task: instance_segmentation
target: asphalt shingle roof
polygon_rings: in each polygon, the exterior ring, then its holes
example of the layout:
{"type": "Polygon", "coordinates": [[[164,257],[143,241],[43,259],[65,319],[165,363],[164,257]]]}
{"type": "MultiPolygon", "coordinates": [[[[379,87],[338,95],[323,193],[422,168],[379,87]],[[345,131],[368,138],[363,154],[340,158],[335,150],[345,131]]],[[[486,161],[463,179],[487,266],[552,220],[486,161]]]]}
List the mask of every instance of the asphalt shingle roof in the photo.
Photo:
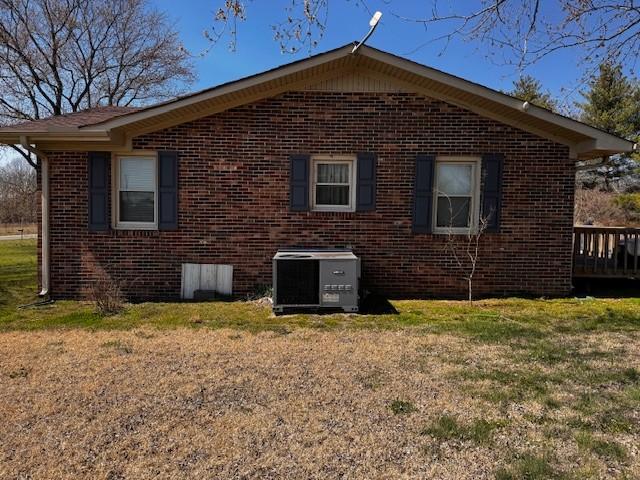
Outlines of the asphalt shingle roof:
{"type": "Polygon", "coordinates": [[[0,132],[9,132],[13,131],[30,132],[47,132],[51,128],[71,128],[94,124],[109,120],[113,118],[140,110],[140,108],[133,107],[111,106],[105,106],[101,107],[96,107],[77,112],[60,115],[37,120],[23,122],[6,126],[0,128],[0,132]]]}

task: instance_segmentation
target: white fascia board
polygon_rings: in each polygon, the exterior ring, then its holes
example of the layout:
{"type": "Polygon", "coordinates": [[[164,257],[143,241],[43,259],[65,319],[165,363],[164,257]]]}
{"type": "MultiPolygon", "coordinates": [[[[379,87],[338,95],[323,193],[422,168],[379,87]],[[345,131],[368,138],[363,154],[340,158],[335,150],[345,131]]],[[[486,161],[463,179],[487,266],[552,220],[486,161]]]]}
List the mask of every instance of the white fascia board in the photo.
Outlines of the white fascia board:
{"type": "Polygon", "coordinates": [[[120,116],[102,123],[80,127],[84,131],[90,131],[97,128],[109,130],[117,128],[178,109],[209,100],[250,87],[309,69],[336,60],[349,54],[351,46],[346,46],[339,49],[288,65],[283,66],[267,72],[239,80],[192,95],[185,98],[169,102],[137,112],[120,116]]]}

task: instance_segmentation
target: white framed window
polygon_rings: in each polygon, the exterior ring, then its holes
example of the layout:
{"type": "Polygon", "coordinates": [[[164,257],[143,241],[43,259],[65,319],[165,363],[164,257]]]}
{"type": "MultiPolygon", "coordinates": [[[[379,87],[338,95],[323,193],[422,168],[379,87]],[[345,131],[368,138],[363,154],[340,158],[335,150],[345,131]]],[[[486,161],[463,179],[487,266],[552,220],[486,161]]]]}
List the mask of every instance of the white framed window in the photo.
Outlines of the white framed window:
{"type": "Polygon", "coordinates": [[[434,197],[433,207],[434,233],[445,233],[464,234],[475,231],[478,225],[480,200],[480,158],[472,157],[437,157],[435,166],[434,197]]]}
{"type": "Polygon", "coordinates": [[[121,229],[157,229],[157,157],[149,155],[124,155],[116,157],[114,162],[115,196],[114,208],[115,218],[115,227],[121,229]]]}
{"type": "Polygon", "coordinates": [[[355,211],[355,175],[356,161],[355,157],[313,157],[311,175],[312,176],[311,203],[313,210],[320,211],[355,211]]]}

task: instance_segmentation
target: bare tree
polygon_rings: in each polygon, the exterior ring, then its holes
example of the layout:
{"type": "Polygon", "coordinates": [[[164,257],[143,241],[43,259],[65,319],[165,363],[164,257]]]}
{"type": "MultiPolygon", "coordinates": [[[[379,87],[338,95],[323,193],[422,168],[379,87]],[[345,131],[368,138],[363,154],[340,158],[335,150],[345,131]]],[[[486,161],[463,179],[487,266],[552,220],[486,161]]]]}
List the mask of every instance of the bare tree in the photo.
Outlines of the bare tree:
{"type": "MultiPolygon", "coordinates": [[[[191,57],[180,41],[177,33],[165,14],[151,7],[148,0],[0,0],[0,125],[4,125],[77,111],[96,106],[133,106],[174,96],[194,79],[191,57]]],[[[28,153],[14,146],[33,167],[35,163],[28,153]]]]}
{"type": "Polygon", "coordinates": [[[33,223],[37,222],[36,174],[35,170],[18,158],[16,158],[4,164],[0,165],[0,223],[13,223],[18,224],[33,223]]]}
{"type": "MultiPolygon", "coordinates": [[[[283,8],[281,18],[271,25],[274,34],[274,38],[283,53],[295,53],[305,48],[310,52],[316,47],[319,41],[323,37],[327,24],[330,0],[290,0],[287,6],[283,8]]],[[[237,44],[238,22],[246,20],[248,11],[247,2],[243,0],[219,0],[217,9],[214,16],[214,21],[210,31],[205,31],[204,36],[214,43],[228,36],[230,49],[235,50],[237,44]]],[[[365,0],[355,0],[355,3],[368,10],[365,0]]]]}
{"type": "MultiPolygon", "coordinates": [[[[486,0],[469,1],[429,0],[422,6],[406,7],[405,2],[387,0],[389,12],[399,19],[424,25],[426,38],[425,45],[442,41],[444,48],[451,41],[457,38],[488,44],[490,55],[499,56],[501,61],[526,66],[561,49],[578,48],[587,64],[598,65],[604,58],[617,62],[632,61],[634,65],[640,53],[640,4],[634,0],[486,0]],[[431,26],[442,25],[446,33],[431,35],[431,26]]],[[[297,52],[302,45],[312,49],[326,30],[329,7],[347,0],[290,0],[289,5],[282,10],[279,21],[272,25],[276,38],[283,52],[297,52]]],[[[237,21],[246,19],[249,2],[241,0],[218,0],[219,7],[215,20],[218,36],[209,37],[217,40],[225,32],[231,34],[235,43],[237,21]],[[231,22],[234,28],[226,28],[231,22]]],[[[354,1],[370,13],[366,0],[354,1]]],[[[442,31],[442,26],[432,31],[442,31]]]]}
{"type": "Polygon", "coordinates": [[[440,198],[447,199],[449,206],[449,223],[446,230],[445,250],[451,255],[456,268],[460,273],[467,286],[467,297],[470,304],[473,302],[473,282],[480,256],[480,242],[482,237],[488,226],[488,221],[490,216],[480,216],[476,226],[473,222],[469,222],[469,226],[465,228],[465,233],[459,233],[460,229],[454,226],[455,217],[462,212],[454,212],[452,203],[449,197],[440,191],[439,194],[440,198]]]}
{"type": "Polygon", "coordinates": [[[422,24],[429,33],[429,26],[440,24],[445,26],[446,33],[430,39],[430,41],[442,40],[445,44],[456,38],[481,42],[490,46],[490,54],[497,56],[506,63],[514,63],[523,68],[559,50],[577,48],[582,56],[583,65],[597,65],[604,59],[615,61],[631,60],[635,63],[640,52],[640,6],[633,0],[480,0],[476,2],[446,2],[442,0],[431,0],[432,7],[427,16],[419,17],[396,15],[400,18],[422,24]]]}

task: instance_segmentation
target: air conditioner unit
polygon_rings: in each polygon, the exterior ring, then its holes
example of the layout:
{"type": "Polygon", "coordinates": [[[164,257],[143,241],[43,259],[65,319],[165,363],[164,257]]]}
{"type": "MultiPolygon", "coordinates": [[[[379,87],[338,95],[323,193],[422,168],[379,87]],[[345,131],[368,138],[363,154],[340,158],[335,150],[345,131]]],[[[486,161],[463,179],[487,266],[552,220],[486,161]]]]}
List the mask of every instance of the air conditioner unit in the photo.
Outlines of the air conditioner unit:
{"type": "Polygon", "coordinates": [[[278,251],[273,259],[273,312],[281,313],[288,308],[326,308],[341,309],[346,312],[358,312],[359,299],[360,259],[349,249],[334,250],[303,250],[291,249],[278,251]]]}

